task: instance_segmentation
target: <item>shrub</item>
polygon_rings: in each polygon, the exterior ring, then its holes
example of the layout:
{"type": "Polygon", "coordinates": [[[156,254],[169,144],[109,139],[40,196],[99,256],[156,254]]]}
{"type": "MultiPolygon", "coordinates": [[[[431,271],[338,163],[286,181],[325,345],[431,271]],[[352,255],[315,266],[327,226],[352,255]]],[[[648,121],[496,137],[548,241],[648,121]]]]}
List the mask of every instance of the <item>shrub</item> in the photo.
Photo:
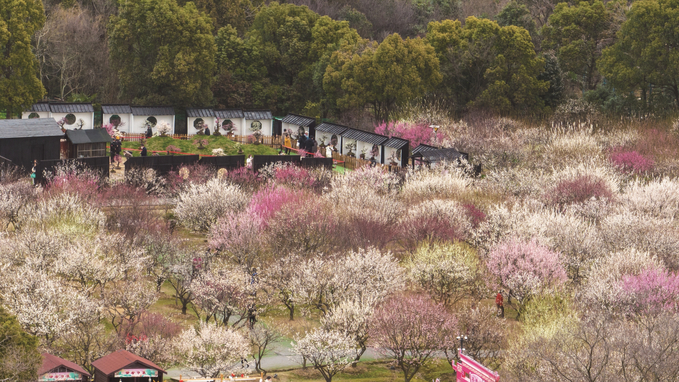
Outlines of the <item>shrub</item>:
{"type": "Polygon", "coordinates": [[[168,153],[179,153],[181,152],[181,148],[178,147],[173,145],[170,145],[166,146],[166,151],[168,151],[168,153]]]}
{"type": "Polygon", "coordinates": [[[647,172],[653,169],[655,164],[653,160],[642,155],[636,151],[627,151],[620,148],[613,151],[610,156],[610,159],[613,164],[624,172],[637,174],[647,172]]]}
{"type": "Polygon", "coordinates": [[[416,247],[419,242],[425,239],[448,241],[461,241],[466,239],[471,230],[471,224],[468,218],[465,210],[459,203],[452,201],[433,200],[421,203],[410,208],[408,212],[399,223],[398,228],[398,237],[402,242],[405,248],[412,250],[416,247]]]}
{"type": "Polygon", "coordinates": [[[253,172],[252,169],[246,167],[242,167],[235,170],[229,171],[226,175],[226,180],[232,183],[241,187],[245,190],[251,191],[256,189],[261,185],[262,181],[258,174],[253,172]]]}
{"type": "Polygon", "coordinates": [[[577,203],[581,203],[593,199],[607,199],[609,200],[613,198],[613,194],[605,182],[601,179],[588,175],[582,175],[574,179],[564,180],[558,183],[556,187],[549,191],[545,196],[547,200],[547,204],[562,208],[566,205],[577,203]]]}

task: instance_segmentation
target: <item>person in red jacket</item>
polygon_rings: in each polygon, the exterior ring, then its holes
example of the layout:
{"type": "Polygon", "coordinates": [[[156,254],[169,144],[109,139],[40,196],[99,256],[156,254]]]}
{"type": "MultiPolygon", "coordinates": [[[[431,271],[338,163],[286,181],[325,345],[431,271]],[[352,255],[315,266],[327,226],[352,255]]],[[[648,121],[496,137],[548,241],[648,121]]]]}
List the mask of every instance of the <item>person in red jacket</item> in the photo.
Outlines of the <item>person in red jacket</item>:
{"type": "Polygon", "coordinates": [[[504,314],[503,297],[502,290],[501,292],[500,290],[496,296],[495,302],[498,309],[498,316],[504,318],[504,314]]]}

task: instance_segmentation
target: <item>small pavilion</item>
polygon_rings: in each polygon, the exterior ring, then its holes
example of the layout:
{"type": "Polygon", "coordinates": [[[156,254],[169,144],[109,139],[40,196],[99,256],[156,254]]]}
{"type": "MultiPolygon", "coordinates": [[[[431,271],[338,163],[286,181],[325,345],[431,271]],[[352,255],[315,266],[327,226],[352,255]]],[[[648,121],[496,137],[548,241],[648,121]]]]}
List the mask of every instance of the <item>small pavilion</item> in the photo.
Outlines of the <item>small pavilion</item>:
{"type": "Polygon", "coordinates": [[[163,382],[163,375],[167,372],[152,362],[136,355],[125,350],[118,350],[91,363],[94,368],[94,382],[163,382]]]}
{"type": "Polygon", "coordinates": [[[88,372],[78,365],[72,362],[50,354],[48,353],[42,353],[42,363],[38,370],[38,382],[54,382],[69,381],[88,382],[91,375],[88,372]]]}

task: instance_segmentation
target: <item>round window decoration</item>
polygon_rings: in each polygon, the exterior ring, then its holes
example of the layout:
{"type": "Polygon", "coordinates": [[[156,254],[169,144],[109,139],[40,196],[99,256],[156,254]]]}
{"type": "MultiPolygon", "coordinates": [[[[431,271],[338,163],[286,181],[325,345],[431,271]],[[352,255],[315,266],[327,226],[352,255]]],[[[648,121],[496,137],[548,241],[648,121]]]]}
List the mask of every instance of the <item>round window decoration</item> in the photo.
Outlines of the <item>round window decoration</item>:
{"type": "Polygon", "coordinates": [[[222,123],[222,126],[226,126],[234,124],[231,122],[233,121],[226,119],[228,120],[224,120],[222,123]]]}
{"type": "Polygon", "coordinates": [[[262,123],[259,121],[253,121],[251,125],[251,129],[255,131],[260,130],[261,130],[262,127],[262,123]]]}
{"type": "Polygon", "coordinates": [[[65,116],[65,120],[66,124],[71,125],[72,125],[76,122],[76,118],[74,114],[68,114],[65,116]]]}
{"type": "Polygon", "coordinates": [[[193,124],[196,129],[201,129],[201,128],[204,124],[204,120],[201,118],[196,118],[193,123],[193,124]]]}
{"type": "Polygon", "coordinates": [[[151,116],[147,118],[147,122],[148,121],[153,125],[151,126],[155,126],[157,123],[157,119],[155,117],[151,116]]]}
{"type": "Polygon", "coordinates": [[[121,121],[121,117],[117,115],[112,115],[109,119],[109,123],[117,127],[118,126],[120,125],[121,121]]]}
{"type": "Polygon", "coordinates": [[[34,112],[32,113],[30,113],[28,117],[29,119],[40,118],[39,114],[34,112]]]}

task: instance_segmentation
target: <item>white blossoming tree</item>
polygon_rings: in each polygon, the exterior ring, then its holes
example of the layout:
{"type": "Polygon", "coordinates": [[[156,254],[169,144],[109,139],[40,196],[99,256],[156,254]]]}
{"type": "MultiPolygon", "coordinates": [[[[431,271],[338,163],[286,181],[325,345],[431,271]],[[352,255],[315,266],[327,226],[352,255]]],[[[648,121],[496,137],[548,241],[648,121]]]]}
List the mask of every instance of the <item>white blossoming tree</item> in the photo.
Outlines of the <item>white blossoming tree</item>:
{"type": "Polygon", "coordinates": [[[339,331],[319,329],[315,329],[297,342],[293,342],[293,353],[302,357],[312,364],[321,374],[326,382],[331,382],[333,377],[344,370],[355,359],[357,352],[353,340],[343,332],[339,331]]]}
{"type": "Polygon", "coordinates": [[[178,202],[175,209],[175,213],[180,221],[188,228],[195,231],[206,231],[228,212],[240,211],[245,207],[249,200],[248,196],[241,190],[239,186],[227,184],[217,179],[213,179],[202,185],[193,184],[178,195],[178,202]]]}
{"type": "Polygon", "coordinates": [[[223,373],[241,372],[241,359],[247,357],[249,350],[249,341],[237,332],[229,328],[218,326],[213,323],[205,323],[201,322],[198,328],[192,327],[182,332],[175,340],[175,351],[182,366],[204,377],[214,378],[223,373]]]}

